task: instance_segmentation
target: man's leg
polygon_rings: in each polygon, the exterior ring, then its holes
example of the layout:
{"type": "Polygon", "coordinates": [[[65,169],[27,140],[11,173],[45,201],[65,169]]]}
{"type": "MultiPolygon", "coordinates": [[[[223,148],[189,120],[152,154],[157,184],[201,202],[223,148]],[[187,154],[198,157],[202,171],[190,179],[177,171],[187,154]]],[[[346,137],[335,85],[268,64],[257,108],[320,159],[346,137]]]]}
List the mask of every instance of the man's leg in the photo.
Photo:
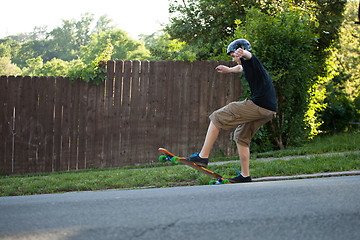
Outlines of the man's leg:
{"type": "Polygon", "coordinates": [[[200,157],[204,158],[208,158],[212,149],[213,145],[215,142],[219,134],[219,130],[211,121],[209,126],[208,129],[204,143],[202,149],[200,153],[200,157]]]}
{"type": "Polygon", "coordinates": [[[249,147],[241,145],[238,143],[237,142],[237,146],[241,163],[241,174],[243,177],[247,177],[250,176],[249,169],[250,152],[249,147]]]}

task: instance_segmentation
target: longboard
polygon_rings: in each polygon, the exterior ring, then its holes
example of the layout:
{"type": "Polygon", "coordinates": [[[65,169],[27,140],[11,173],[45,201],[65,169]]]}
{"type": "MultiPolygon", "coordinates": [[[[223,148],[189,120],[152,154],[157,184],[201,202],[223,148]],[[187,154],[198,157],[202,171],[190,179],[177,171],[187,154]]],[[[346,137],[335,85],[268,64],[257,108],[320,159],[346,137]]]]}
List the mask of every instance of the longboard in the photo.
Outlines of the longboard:
{"type": "Polygon", "coordinates": [[[159,157],[159,161],[162,162],[170,161],[175,164],[182,163],[199,171],[217,180],[210,181],[209,185],[218,184],[228,184],[232,183],[229,180],[225,179],[220,175],[207,169],[196,164],[190,161],[183,157],[179,157],[170,152],[164,148],[159,148],[158,151],[163,154],[165,154],[159,157]]]}

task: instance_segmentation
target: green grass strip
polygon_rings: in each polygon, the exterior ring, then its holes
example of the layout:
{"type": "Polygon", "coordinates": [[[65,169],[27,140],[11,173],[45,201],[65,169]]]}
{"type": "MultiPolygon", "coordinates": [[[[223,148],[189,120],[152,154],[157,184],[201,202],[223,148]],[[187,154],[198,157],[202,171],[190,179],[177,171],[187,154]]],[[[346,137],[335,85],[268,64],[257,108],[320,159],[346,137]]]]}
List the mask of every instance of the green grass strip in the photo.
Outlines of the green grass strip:
{"type": "MultiPolygon", "coordinates": [[[[143,188],[183,186],[194,185],[203,185],[208,184],[211,178],[186,166],[177,166],[175,167],[169,167],[138,169],[125,169],[121,168],[102,170],[92,170],[44,174],[38,175],[14,176],[6,176],[0,178],[0,196],[13,196],[52,193],[59,193],[73,191],[103,190],[108,189],[132,189],[143,188]]],[[[360,170],[360,153],[349,153],[345,154],[337,154],[330,156],[315,156],[308,158],[298,158],[289,160],[255,161],[250,161],[251,176],[255,178],[270,176],[307,174],[312,173],[360,170]]],[[[237,175],[235,168],[240,169],[240,162],[236,162],[217,166],[209,166],[209,169],[223,175],[225,178],[237,175]]]]}

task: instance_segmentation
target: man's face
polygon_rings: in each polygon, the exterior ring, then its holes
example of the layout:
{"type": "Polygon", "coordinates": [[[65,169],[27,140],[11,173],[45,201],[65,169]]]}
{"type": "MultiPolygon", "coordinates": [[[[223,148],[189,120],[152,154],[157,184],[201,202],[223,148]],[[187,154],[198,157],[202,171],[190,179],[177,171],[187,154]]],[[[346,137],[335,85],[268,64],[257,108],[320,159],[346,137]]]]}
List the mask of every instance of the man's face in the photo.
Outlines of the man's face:
{"type": "Polygon", "coordinates": [[[231,56],[233,61],[239,64],[241,64],[241,62],[240,57],[236,56],[234,52],[231,52],[230,55],[231,56]]]}

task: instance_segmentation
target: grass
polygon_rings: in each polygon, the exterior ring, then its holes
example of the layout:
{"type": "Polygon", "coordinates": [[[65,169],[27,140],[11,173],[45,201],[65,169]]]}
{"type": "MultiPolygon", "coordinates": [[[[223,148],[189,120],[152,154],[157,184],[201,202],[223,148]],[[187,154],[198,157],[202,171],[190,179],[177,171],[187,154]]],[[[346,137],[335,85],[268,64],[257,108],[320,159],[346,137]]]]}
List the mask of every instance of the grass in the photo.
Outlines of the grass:
{"type": "Polygon", "coordinates": [[[305,155],[327,153],[335,152],[360,151],[360,132],[354,132],[352,133],[344,133],[336,135],[330,136],[321,136],[316,138],[312,141],[308,143],[301,147],[290,148],[283,150],[254,154],[253,157],[258,158],[279,157],[299,155],[305,155]]]}
{"type": "MultiPolygon", "coordinates": [[[[89,170],[30,175],[18,176],[4,176],[0,177],[0,196],[13,196],[52,193],[59,193],[73,191],[80,191],[114,189],[127,189],[182,186],[207,184],[211,179],[207,176],[196,171],[186,166],[167,167],[158,167],[165,165],[157,164],[133,167],[106,169],[97,169],[89,170]]],[[[256,158],[273,157],[277,158],[286,156],[303,155],[337,152],[349,152],[344,154],[335,154],[328,156],[320,156],[302,157],[289,160],[255,161],[250,161],[251,174],[253,178],[283,175],[292,175],[324,172],[360,170],[360,147],[358,143],[360,142],[360,132],[349,134],[344,134],[328,137],[321,137],[301,147],[279,151],[257,154],[256,158]]],[[[232,162],[221,165],[210,165],[209,169],[221,174],[225,177],[231,177],[237,174],[234,169],[236,168],[240,169],[240,162],[232,162]]],[[[220,157],[219,161],[224,159],[220,157]]]]}

